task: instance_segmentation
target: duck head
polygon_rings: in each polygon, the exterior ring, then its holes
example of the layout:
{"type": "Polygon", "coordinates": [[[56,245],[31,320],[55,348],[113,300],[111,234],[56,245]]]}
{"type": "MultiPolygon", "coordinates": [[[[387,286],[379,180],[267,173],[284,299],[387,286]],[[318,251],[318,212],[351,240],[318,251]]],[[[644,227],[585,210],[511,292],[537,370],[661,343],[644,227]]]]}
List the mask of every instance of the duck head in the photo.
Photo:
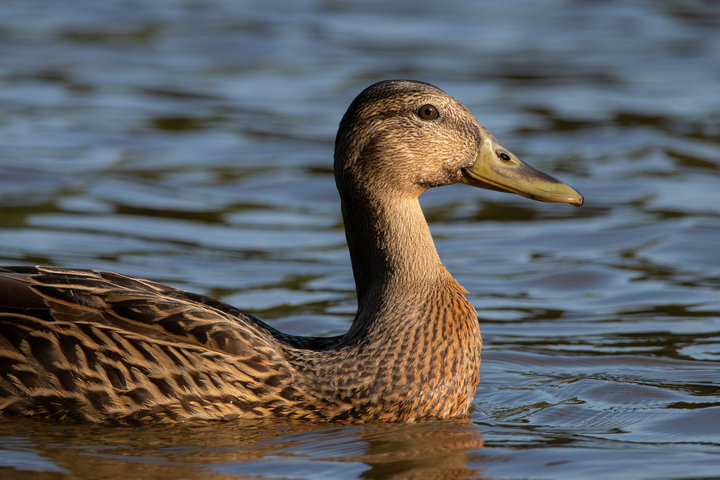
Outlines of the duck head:
{"type": "Polygon", "coordinates": [[[335,178],[343,200],[353,197],[371,198],[374,192],[380,192],[384,195],[418,196],[429,187],[460,183],[487,189],[513,193],[536,200],[582,205],[583,197],[571,187],[521,161],[494,138],[460,102],[436,87],[424,82],[401,80],[389,80],[372,85],[359,94],[351,104],[340,123],[335,146],[335,178]]]}

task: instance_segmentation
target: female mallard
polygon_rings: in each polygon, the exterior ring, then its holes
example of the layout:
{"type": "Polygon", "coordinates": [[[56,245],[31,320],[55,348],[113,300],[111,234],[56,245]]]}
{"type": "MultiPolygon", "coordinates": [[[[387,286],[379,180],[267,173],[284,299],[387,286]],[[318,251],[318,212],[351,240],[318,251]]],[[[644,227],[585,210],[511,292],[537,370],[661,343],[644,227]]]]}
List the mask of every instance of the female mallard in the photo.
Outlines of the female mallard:
{"type": "Polygon", "coordinates": [[[573,189],[523,163],[501,146],[458,101],[430,84],[414,81],[384,81],[368,87],[353,101],[340,124],[336,140],[334,169],[357,291],[358,311],[348,333],[334,337],[303,337],[284,334],[248,314],[210,298],[141,279],[108,272],[47,267],[0,267],[0,411],[22,415],[112,423],[167,422],[276,416],[320,421],[403,422],[424,418],[444,418],[468,413],[479,379],[481,339],[476,312],[464,296],[466,292],[442,266],[417,198],[430,187],[459,183],[513,193],[543,201],[582,204],[582,197],[573,189]]]}

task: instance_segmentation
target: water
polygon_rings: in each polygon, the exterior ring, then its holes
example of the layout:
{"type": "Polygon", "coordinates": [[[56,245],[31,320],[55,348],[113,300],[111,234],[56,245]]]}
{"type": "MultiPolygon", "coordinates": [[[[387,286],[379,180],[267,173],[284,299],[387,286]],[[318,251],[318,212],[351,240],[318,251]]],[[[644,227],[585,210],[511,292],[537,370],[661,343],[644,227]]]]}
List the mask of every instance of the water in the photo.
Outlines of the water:
{"type": "Polygon", "coordinates": [[[24,419],[0,418],[0,477],[5,478],[381,478],[409,476],[459,478],[720,478],[720,99],[720,8],[716,2],[697,0],[656,1],[434,2],[251,2],[15,1],[0,3],[0,264],[36,263],[105,269],[149,278],[224,299],[291,333],[326,335],[345,331],[355,311],[353,285],[331,170],[332,143],[338,120],[356,93],[375,80],[402,77],[431,81],[464,102],[502,143],[524,159],[570,183],[585,195],[586,205],[579,209],[456,186],[430,191],[421,198],[440,254],[478,309],[485,342],[480,384],[471,419],[410,425],[327,426],[274,423],[127,428],[51,424],[24,419]]]}

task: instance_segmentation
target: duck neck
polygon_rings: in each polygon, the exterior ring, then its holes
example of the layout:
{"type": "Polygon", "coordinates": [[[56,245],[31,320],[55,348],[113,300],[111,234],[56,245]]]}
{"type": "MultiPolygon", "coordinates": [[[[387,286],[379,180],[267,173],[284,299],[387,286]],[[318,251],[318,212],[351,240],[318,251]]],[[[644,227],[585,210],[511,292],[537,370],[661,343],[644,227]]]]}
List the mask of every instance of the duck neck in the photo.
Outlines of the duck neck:
{"type": "Polygon", "coordinates": [[[342,198],[343,216],[358,298],[360,313],[366,306],[375,307],[389,292],[396,296],[419,295],[418,286],[428,287],[449,276],[438,255],[428,226],[423,214],[417,197],[403,196],[379,199],[364,196],[361,200],[354,198],[342,198]]]}
{"type": "Polygon", "coordinates": [[[308,386],[313,406],[318,402],[328,402],[333,418],[352,418],[364,420],[409,421],[419,418],[452,416],[467,412],[478,382],[481,338],[475,310],[464,297],[465,292],[442,265],[417,198],[394,198],[387,196],[378,201],[370,194],[351,197],[341,190],[344,220],[358,296],[358,312],[348,332],[314,349],[300,348],[287,349],[286,354],[299,375],[295,380],[308,386]]]}

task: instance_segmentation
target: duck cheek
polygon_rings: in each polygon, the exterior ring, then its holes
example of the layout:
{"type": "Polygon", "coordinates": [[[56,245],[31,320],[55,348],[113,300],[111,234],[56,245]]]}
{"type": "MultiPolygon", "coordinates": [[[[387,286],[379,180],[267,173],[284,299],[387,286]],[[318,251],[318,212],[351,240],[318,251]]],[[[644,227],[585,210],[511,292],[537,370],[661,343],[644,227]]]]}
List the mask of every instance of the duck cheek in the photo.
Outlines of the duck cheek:
{"type": "Polygon", "coordinates": [[[426,172],[419,172],[416,178],[415,184],[421,186],[425,189],[435,187],[454,184],[462,182],[462,171],[454,167],[445,164],[443,167],[434,171],[426,172]]]}

